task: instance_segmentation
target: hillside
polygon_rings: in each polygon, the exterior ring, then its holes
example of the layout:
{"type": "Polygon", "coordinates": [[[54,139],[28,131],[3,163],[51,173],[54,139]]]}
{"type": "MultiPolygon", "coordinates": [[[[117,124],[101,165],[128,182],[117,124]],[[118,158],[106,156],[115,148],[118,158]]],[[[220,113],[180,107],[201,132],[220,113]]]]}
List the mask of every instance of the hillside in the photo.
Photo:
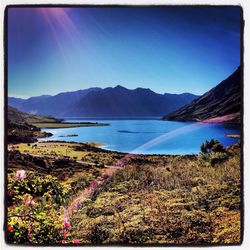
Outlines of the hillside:
{"type": "Polygon", "coordinates": [[[40,122],[48,123],[61,122],[62,120],[55,118],[51,116],[41,116],[29,114],[16,109],[10,106],[8,106],[8,120],[14,122],[18,122],[35,123],[42,123],[40,122]]]}
{"type": "Polygon", "coordinates": [[[60,122],[61,120],[51,117],[37,116],[28,114],[20,111],[10,106],[8,106],[8,126],[7,137],[8,143],[18,143],[22,142],[29,143],[36,142],[38,137],[48,137],[52,135],[51,133],[44,132],[39,128],[35,126],[30,124],[31,123],[42,122],[49,122],[47,123],[56,122],[60,122]]]}
{"type": "Polygon", "coordinates": [[[61,93],[54,96],[46,96],[32,97],[28,99],[23,99],[11,97],[8,98],[9,104],[25,112],[34,113],[41,115],[51,115],[59,117],[77,117],[116,116],[161,116],[167,113],[174,111],[190,102],[198,96],[189,93],[179,94],[158,94],[149,89],[141,88],[130,90],[118,85],[113,88],[109,87],[104,89],[97,88],[93,88],[71,92],[61,93]]]}
{"type": "Polygon", "coordinates": [[[235,72],[226,79],[200,97],[192,101],[191,103],[176,111],[163,117],[163,119],[167,120],[188,121],[194,121],[217,122],[233,122],[240,123],[241,94],[240,93],[241,85],[241,81],[240,66],[235,72]]]}

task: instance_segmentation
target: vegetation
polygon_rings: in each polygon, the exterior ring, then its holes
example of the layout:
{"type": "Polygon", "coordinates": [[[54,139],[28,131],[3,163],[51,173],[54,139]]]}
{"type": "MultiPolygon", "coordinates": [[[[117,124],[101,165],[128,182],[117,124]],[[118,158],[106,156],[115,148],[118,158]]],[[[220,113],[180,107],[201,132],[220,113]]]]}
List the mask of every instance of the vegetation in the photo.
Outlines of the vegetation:
{"type": "Polygon", "coordinates": [[[81,209],[75,212],[71,218],[72,224],[72,234],[76,237],[81,237],[83,243],[115,243],[148,244],[152,243],[173,244],[202,244],[225,243],[240,243],[240,170],[239,166],[240,158],[239,149],[227,152],[228,156],[226,161],[211,165],[199,155],[194,158],[180,156],[172,157],[165,165],[139,164],[128,164],[109,178],[92,194],[91,199],[87,199],[81,209]]]}
{"type": "Polygon", "coordinates": [[[8,181],[7,192],[8,210],[7,241],[14,244],[44,244],[79,243],[79,239],[72,238],[69,228],[70,224],[69,218],[65,214],[65,208],[79,192],[85,188],[96,178],[102,173],[104,167],[91,166],[68,159],[55,159],[47,157],[35,157],[28,154],[23,154],[16,150],[12,150],[8,152],[8,181]]]}
{"type": "Polygon", "coordinates": [[[38,137],[48,137],[53,135],[50,133],[45,132],[41,131],[41,129],[27,123],[23,123],[13,122],[9,120],[8,123],[8,133],[7,137],[8,143],[22,143],[20,142],[31,143],[36,142],[38,137]]]}
{"type": "Polygon", "coordinates": [[[240,144],[218,151],[219,142],[213,140],[205,144],[206,152],[196,155],[185,156],[133,155],[128,155],[96,148],[92,145],[80,143],[52,142],[29,144],[9,145],[8,162],[8,213],[7,238],[10,243],[25,243],[43,244],[60,243],[105,244],[113,243],[130,244],[219,244],[240,243],[240,187],[240,144]],[[71,207],[77,199],[82,201],[69,213],[65,213],[65,209],[71,207]],[[91,190],[85,194],[83,190],[91,190]],[[119,162],[123,163],[117,168],[119,162]],[[66,147],[68,151],[66,156],[66,147]]]}
{"type": "Polygon", "coordinates": [[[62,119],[58,119],[51,116],[42,116],[29,114],[21,111],[17,109],[10,106],[8,106],[8,119],[13,122],[21,123],[30,123],[28,124],[35,123],[43,122],[50,123],[59,123],[63,120],[62,119]]]}
{"type": "Polygon", "coordinates": [[[70,143],[58,141],[45,141],[47,142],[31,143],[21,143],[17,145],[9,145],[9,149],[18,149],[20,152],[33,155],[47,156],[60,158],[60,157],[72,159],[77,160],[81,160],[89,162],[93,161],[89,159],[94,159],[91,152],[88,151],[92,151],[101,152],[103,151],[106,152],[104,150],[94,147],[102,145],[101,143],[88,143],[90,144],[76,143],[74,142],[70,143]]]}
{"type": "Polygon", "coordinates": [[[224,147],[218,140],[212,139],[209,141],[206,140],[204,143],[203,142],[200,148],[202,153],[207,154],[215,153],[220,152],[220,153],[225,152],[225,148],[224,147]]]}
{"type": "Polygon", "coordinates": [[[71,239],[64,225],[63,220],[61,217],[63,213],[63,208],[62,206],[65,202],[64,196],[67,194],[68,187],[59,183],[57,179],[49,175],[42,177],[33,173],[28,173],[24,170],[18,170],[14,173],[9,173],[8,178],[8,241],[12,243],[19,243],[23,244],[28,243],[56,243],[67,239],[71,239]]]}

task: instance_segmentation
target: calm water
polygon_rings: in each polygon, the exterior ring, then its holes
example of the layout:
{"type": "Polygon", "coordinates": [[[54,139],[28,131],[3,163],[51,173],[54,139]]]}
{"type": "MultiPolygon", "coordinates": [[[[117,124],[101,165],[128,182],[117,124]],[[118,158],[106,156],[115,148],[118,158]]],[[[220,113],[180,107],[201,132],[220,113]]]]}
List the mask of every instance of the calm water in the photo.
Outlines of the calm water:
{"type": "Polygon", "coordinates": [[[234,143],[239,139],[225,137],[226,134],[234,134],[239,133],[239,130],[234,128],[227,128],[221,124],[203,124],[187,122],[182,122],[164,121],[150,118],[152,119],[138,120],[134,119],[130,120],[65,120],[77,122],[90,121],[110,124],[110,126],[92,127],[65,128],[63,129],[44,129],[45,131],[53,133],[53,136],[42,140],[57,140],[83,142],[101,142],[106,144],[103,148],[117,151],[150,154],[190,154],[199,152],[201,143],[209,139],[214,138],[220,141],[225,147],[234,143]],[[78,137],[59,137],[63,135],[71,135],[76,133],[78,137]]]}

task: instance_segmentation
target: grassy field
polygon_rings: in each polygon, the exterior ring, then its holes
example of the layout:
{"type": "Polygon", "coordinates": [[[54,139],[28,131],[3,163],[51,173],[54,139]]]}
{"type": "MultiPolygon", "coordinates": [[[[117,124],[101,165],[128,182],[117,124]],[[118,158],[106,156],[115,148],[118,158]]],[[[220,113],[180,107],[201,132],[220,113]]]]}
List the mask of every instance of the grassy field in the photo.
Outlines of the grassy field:
{"type": "MultiPolygon", "coordinates": [[[[74,150],[74,147],[83,145],[80,143],[56,142],[39,142],[37,143],[22,143],[14,145],[9,145],[9,149],[16,149],[20,151],[21,153],[25,153],[35,155],[56,157],[58,158],[63,157],[67,157],[71,159],[80,160],[88,160],[90,159],[84,157],[90,153],[87,151],[80,151],[74,150]]],[[[95,147],[101,146],[104,144],[96,142],[85,144],[87,145],[95,147]]]]}
{"type": "Polygon", "coordinates": [[[8,145],[13,155],[9,161],[9,168],[10,173],[16,169],[24,169],[28,172],[39,174],[45,177],[49,174],[56,178],[65,187],[66,207],[81,197],[81,204],[69,215],[70,227],[67,233],[74,239],[78,239],[80,243],[93,244],[107,244],[111,243],[132,244],[189,244],[193,245],[200,244],[236,244],[240,242],[240,157],[240,148],[239,143],[229,148],[223,153],[176,156],[160,155],[126,155],[122,153],[103,150],[93,147],[96,144],[91,144],[59,142],[40,142],[42,143],[8,145]],[[104,176],[98,185],[92,185],[94,191],[82,197],[83,190],[100,176],[104,176]],[[116,166],[117,162],[122,162],[120,169],[116,169],[104,178],[108,166],[116,166]],[[76,161],[75,159],[94,164],[95,165],[86,165],[76,161]],[[70,162],[59,160],[52,161],[56,159],[64,159],[69,156],[70,162]],[[40,155],[43,160],[39,159],[28,154],[40,155]],[[18,151],[28,155],[21,155],[18,151]]]}
{"type": "Polygon", "coordinates": [[[89,123],[91,122],[83,123],[71,123],[63,122],[61,123],[35,123],[31,124],[33,125],[40,128],[46,128],[50,129],[55,128],[66,128],[79,127],[83,127],[100,126],[107,126],[110,124],[98,123],[89,123]]]}

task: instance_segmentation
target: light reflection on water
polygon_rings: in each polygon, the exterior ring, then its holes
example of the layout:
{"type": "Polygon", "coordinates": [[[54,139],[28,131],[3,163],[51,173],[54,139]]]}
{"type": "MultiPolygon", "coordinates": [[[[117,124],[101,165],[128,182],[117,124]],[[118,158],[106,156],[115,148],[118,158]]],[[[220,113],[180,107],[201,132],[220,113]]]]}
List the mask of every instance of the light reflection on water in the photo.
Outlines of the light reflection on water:
{"type": "Polygon", "coordinates": [[[102,120],[98,119],[94,120],[87,119],[89,120],[65,120],[69,122],[80,122],[87,121],[103,123],[109,123],[111,126],[87,127],[51,129],[42,129],[53,134],[53,136],[42,140],[57,140],[83,142],[101,142],[106,144],[102,148],[117,151],[150,154],[191,154],[199,152],[201,143],[212,138],[219,140],[224,146],[228,146],[238,141],[238,139],[226,137],[227,134],[238,134],[240,133],[239,129],[228,125],[226,126],[219,124],[210,124],[186,122],[164,121],[157,119],[144,119],[102,120]],[[60,136],[71,135],[75,134],[79,135],[75,137],[62,137],[60,136]]]}

